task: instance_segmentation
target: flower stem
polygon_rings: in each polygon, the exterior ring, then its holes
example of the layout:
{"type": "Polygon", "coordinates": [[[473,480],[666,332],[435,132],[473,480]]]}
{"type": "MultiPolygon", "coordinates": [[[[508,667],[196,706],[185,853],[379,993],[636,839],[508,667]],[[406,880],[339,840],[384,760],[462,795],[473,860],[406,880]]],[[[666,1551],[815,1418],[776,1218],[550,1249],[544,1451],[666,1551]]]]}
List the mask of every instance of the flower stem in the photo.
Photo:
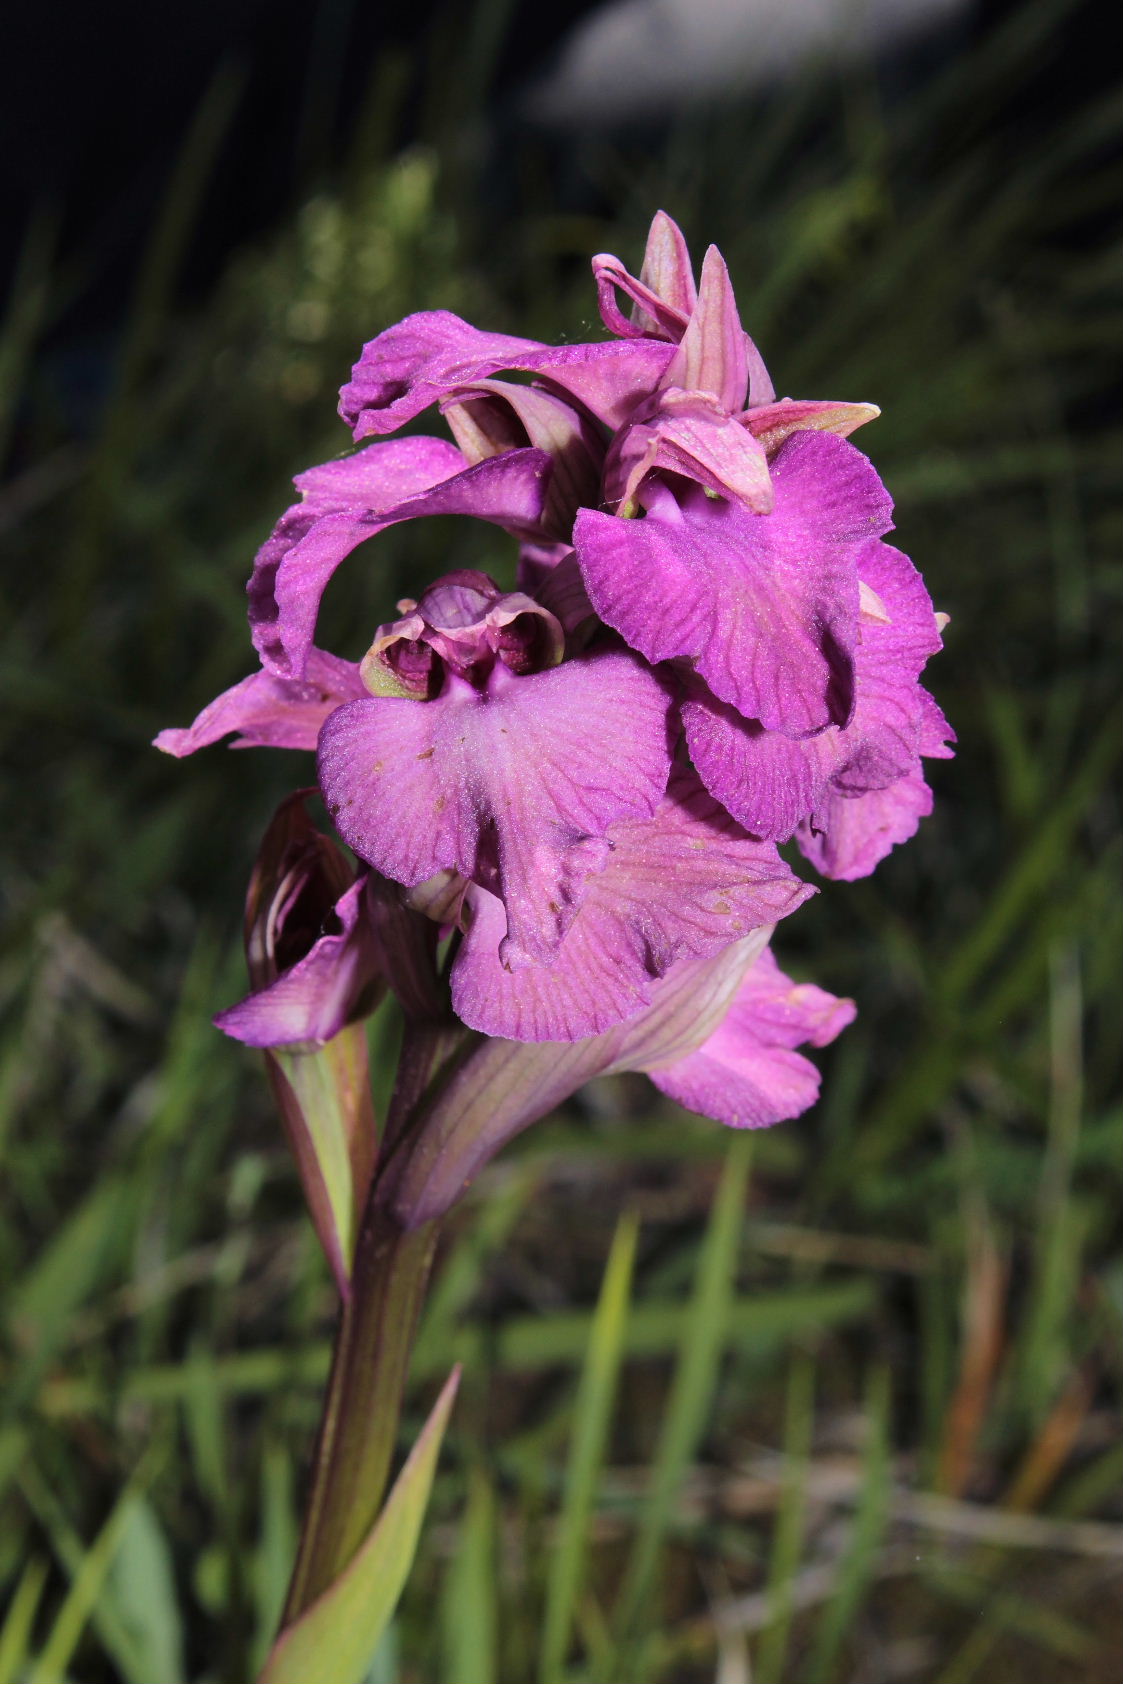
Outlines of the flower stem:
{"type": "Polygon", "coordinates": [[[407,1233],[374,1194],[369,1202],[358,1239],[350,1298],[342,1310],[318,1437],[304,1524],[282,1624],[291,1622],[332,1583],[347,1566],[378,1516],[392,1463],[410,1355],[436,1245],[437,1223],[407,1233]]]}

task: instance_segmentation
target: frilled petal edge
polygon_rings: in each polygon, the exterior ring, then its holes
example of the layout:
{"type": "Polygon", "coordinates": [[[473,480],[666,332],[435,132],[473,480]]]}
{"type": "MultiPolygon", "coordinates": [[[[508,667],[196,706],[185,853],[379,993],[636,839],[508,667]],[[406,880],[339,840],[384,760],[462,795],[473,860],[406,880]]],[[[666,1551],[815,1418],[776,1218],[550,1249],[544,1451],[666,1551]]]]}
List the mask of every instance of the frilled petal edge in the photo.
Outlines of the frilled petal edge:
{"type": "Polygon", "coordinates": [[[687,491],[679,503],[665,488],[643,518],[631,520],[585,510],[575,524],[575,548],[591,601],[601,617],[652,662],[681,657],[691,663],[717,697],[767,727],[798,737],[849,720],[853,703],[852,667],[859,611],[857,560],[862,547],[889,526],[891,503],[870,463],[844,440],[828,433],[793,434],[771,464],[776,501],[770,514],[753,514],[736,501],[709,498],[700,490],[687,491]]]}
{"type": "Polygon", "coordinates": [[[469,889],[466,935],[452,972],[452,1005],[464,1023],[484,1033],[516,1040],[575,1040],[602,1033],[651,1005],[653,985],[680,961],[708,957],[792,912],[809,897],[809,886],[795,877],[770,844],[748,836],[685,769],[676,769],[667,795],[652,819],[622,821],[608,829],[609,852],[603,871],[587,879],[582,902],[552,962],[507,972],[498,957],[504,926],[501,904],[483,889],[469,889]]]}

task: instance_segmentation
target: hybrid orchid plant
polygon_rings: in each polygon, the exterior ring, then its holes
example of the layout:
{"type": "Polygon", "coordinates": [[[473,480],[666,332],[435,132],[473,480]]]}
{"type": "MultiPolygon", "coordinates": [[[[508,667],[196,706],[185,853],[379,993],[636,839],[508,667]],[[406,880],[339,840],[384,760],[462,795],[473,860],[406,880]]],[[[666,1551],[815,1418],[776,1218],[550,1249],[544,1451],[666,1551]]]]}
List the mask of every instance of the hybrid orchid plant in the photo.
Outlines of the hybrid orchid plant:
{"type": "Polygon", "coordinates": [[[740,1129],[796,1117],[816,1100],[819,1075],[797,1047],[829,1043],[854,1016],[854,1004],[784,975],[770,949],[771,931],[816,892],[777,852],[788,839],[825,878],[859,879],[913,832],[932,804],[921,760],[949,755],[950,729],[918,678],[943,629],[918,572],[891,544],[891,499],[850,435],[879,412],[867,403],[780,398],[740,320],[726,265],[711,246],[697,283],[680,229],[658,213],[638,279],[607,254],[592,260],[607,341],[556,347],[476,329],[444,310],[413,315],[366,344],[339,406],[360,448],[296,477],[299,496],[258,553],[247,590],[258,669],[156,745],[180,757],[236,732],[235,744],[316,752],[318,790],[349,855],[313,825],[302,789],[284,802],[266,834],[246,905],[251,994],[216,1019],[226,1033],[261,1049],[343,1308],[299,1554],[281,1635],[263,1677],[294,1679],[301,1649],[369,1558],[403,1481],[383,1507],[410,1347],[440,1219],[507,1140],[599,1073],[640,1070],[680,1105],[740,1129]],[[518,548],[514,591],[479,571],[455,570],[395,607],[357,664],[314,643],[320,597],[338,565],[386,526],[435,514],[469,516],[501,528],[518,548]],[[393,1098],[376,1128],[362,1021],[391,989],[407,1024],[393,1098]],[[389,436],[434,407],[452,436],[389,436]]]}

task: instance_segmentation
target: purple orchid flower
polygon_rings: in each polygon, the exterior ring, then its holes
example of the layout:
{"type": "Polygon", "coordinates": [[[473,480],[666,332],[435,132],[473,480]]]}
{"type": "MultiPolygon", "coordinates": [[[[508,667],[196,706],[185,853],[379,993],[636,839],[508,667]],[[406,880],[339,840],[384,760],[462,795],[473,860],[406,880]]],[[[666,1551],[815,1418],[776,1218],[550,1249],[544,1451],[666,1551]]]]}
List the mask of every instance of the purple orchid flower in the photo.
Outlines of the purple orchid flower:
{"type": "MultiPolygon", "coordinates": [[[[937,618],[912,564],[885,543],[892,505],[871,465],[845,436],[878,413],[871,405],[777,397],[759,351],[743,330],[725,263],[711,247],[697,283],[680,229],[658,213],[638,279],[611,255],[593,259],[602,316],[613,341],[557,348],[476,329],[443,311],[409,317],[366,345],[340,405],[360,442],[438,407],[453,436],[382,439],[297,478],[301,496],[259,552],[249,586],[251,627],[263,668],[209,705],[189,729],[161,733],[158,746],[181,756],[235,731],[237,743],[317,749],[319,785],[341,835],[378,882],[393,882],[454,935],[446,971],[452,1008],[464,1026],[500,1040],[576,1046],[643,1021],[681,968],[709,964],[792,912],[810,892],[777,857],[774,842],[791,837],[826,876],[859,877],[913,830],[930,803],[920,757],[946,754],[949,731],[918,677],[940,642],[937,618]],[[314,647],[319,597],[339,561],[386,525],[435,513],[473,515],[504,529],[520,548],[519,590],[504,592],[482,573],[449,573],[379,628],[358,666],[314,647]]],[[[354,887],[335,936],[304,960],[307,974],[346,969],[349,934],[370,924],[369,891],[354,887]]]]}
{"type": "Polygon", "coordinates": [[[299,794],[283,804],[266,837],[246,907],[251,994],[215,1019],[226,1033],[262,1050],[315,1224],[344,1300],[305,1524],[285,1617],[292,1624],[350,1569],[375,1523],[393,1451],[408,1355],[441,1218],[506,1141],[600,1074],[643,1071],[669,1100],[740,1129],[795,1118],[816,1101],[820,1076],[799,1047],[827,1045],[854,1016],[854,1003],[783,975],[768,947],[774,928],[814,893],[776,852],[790,837],[825,877],[865,876],[931,807],[922,759],[950,754],[951,731],[919,680],[943,629],[918,573],[886,542],[893,506],[874,469],[847,436],[878,413],[871,404],[780,398],[741,320],[724,259],[711,247],[696,280],[680,229],[658,213],[638,279],[606,254],[592,264],[609,341],[556,348],[475,328],[444,311],[410,316],[366,345],[339,405],[359,449],[297,477],[299,496],[258,552],[248,586],[250,630],[261,668],[208,704],[189,727],[161,732],[156,745],[178,758],[233,734],[234,745],[316,750],[318,789],[357,864],[314,828],[299,794]],[[379,625],[358,664],[315,645],[322,592],[343,559],[390,525],[437,514],[487,520],[518,550],[514,591],[475,571],[450,572],[379,625]],[[394,1088],[376,1152],[363,1017],[389,986],[405,1016],[394,1088]],[[434,408],[452,437],[385,437],[434,408]]]}

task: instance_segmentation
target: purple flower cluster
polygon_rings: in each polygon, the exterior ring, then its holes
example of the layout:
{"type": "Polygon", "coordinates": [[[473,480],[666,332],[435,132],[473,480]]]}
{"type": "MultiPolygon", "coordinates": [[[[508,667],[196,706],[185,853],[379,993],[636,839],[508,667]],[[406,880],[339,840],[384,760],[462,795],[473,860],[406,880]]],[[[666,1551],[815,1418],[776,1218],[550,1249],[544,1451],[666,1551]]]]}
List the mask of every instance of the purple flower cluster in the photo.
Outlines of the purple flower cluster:
{"type": "MultiPolygon", "coordinates": [[[[400,900],[455,936],[448,978],[453,1012],[467,1027],[507,1042],[611,1043],[600,1068],[642,1068],[681,1103],[734,1124],[753,1126],[796,1115],[815,1099],[817,1076],[795,1046],[829,1041],[854,1014],[851,1004],[784,978],[764,946],[771,928],[813,894],[776,852],[789,837],[826,877],[862,877],[931,810],[921,757],[948,755],[949,729],[918,677],[940,642],[940,620],[912,563],[886,542],[892,505],[874,469],[847,436],[878,413],[868,404],[777,399],[757,349],[742,329],[724,261],[710,248],[697,287],[680,230],[660,212],[637,280],[609,255],[592,264],[609,341],[560,347],[479,331],[447,312],[419,313],[366,345],[339,407],[361,449],[297,477],[300,494],[260,551],[247,590],[259,670],[210,704],[189,729],[162,732],[157,746],[181,756],[236,731],[238,744],[317,749],[319,786],[340,834],[364,867],[339,899],[331,926],[271,988],[293,1022],[322,1040],[358,1009],[343,975],[371,985],[364,880],[400,885],[400,900]],[[386,526],[432,514],[474,516],[501,528],[519,544],[518,589],[505,592],[486,574],[458,570],[398,606],[357,666],[314,646],[319,600],[339,563],[386,526]],[[381,439],[436,405],[452,436],[381,439]]],[[[291,1039],[262,999],[222,1025],[254,1043],[291,1039]]]]}

